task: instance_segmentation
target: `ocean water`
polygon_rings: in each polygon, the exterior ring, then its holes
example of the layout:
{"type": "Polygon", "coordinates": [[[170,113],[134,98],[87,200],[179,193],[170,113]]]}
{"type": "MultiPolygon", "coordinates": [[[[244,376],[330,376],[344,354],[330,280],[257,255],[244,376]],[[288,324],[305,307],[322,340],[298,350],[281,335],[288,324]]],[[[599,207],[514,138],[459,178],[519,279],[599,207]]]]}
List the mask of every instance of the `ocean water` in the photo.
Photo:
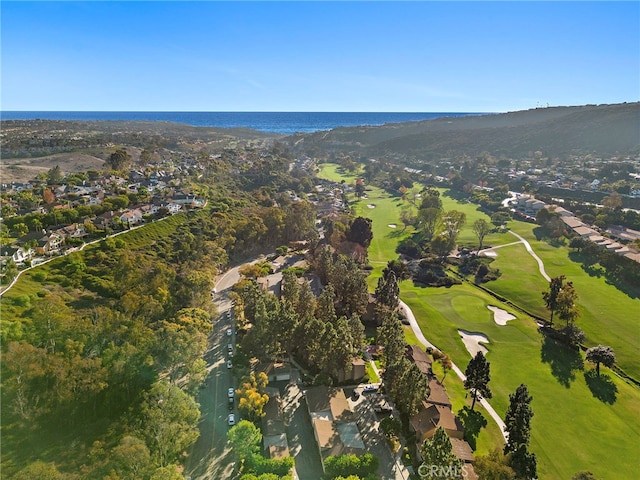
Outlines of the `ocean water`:
{"type": "Polygon", "coordinates": [[[443,117],[456,117],[481,114],[477,113],[426,112],[422,113],[396,112],[105,112],[27,111],[1,111],[0,120],[32,120],[37,119],[60,120],[82,120],[86,121],[105,120],[138,120],[172,122],[204,127],[234,128],[239,127],[268,132],[287,134],[312,132],[350,126],[371,126],[395,123],[427,120],[443,117]]]}

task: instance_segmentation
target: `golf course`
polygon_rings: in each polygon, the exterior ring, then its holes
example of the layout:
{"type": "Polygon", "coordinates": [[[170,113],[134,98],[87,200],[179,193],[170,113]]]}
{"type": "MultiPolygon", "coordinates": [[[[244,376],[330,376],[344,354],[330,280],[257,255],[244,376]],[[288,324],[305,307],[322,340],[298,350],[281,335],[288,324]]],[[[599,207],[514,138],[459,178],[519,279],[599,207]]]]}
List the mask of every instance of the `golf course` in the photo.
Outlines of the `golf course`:
{"type": "MultiPolygon", "coordinates": [[[[400,283],[400,296],[411,308],[426,338],[444,352],[464,371],[471,357],[460,336],[459,330],[483,335],[488,339],[486,356],[491,365],[491,404],[503,419],[509,404],[508,396],[523,382],[533,397],[532,437],[529,449],[537,455],[539,479],[568,479],[578,472],[586,469],[601,479],[636,479],[640,460],[637,446],[640,442],[640,389],[604,366],[599,377],[595,374],[595,366],[583,361],[584,353],[568,349],[541,334],[535,319],[524,312],[548,319],[542,295],[549,285],[539,271],[538,264],[518,239],[507,231],[488,234],[484,240],[485,247],[504,246],[495,250],[495,260],[491,266],[500,270],[501,277],[483,286],[513,304],[508,305],[469,282],[447,288],[422,287],[409,280],[400,283]],[[489,306],[508,312],[517,317],[503,325],[497,323],[489,306]]],[[[563,275],[574,284],[579,297],[580,315],[575,324],[585,331],[587,347],[602,344],[611,346],[615,352],[619,368],[632,378],[640,379],[640,365],[638,325],[640,302],[638,291],[628,287],[624,290],[609,282],[598,266],[584,267],[578,255],[565,245],[553,245],[538,237],[535,224],[511,220],[506,227],[527,240],[551,277],[563,275]]],[[[366,185],[366,198],[348,197],[356,215],[372,218],[373,239],[369,249],[369,261],[374,268],[368,279],[370,290],[374,290],[381,271],[389,260],[397,259],[396,247],[401,240],[413,232],[413,226],[405,228],[400,219],[400,211],[423,186],[418,185],[402,199],[374,186],[366,185]]],[[[478,245],[471,225],[478,218],[490,218],[474,204],[456,200],[445,190],[440,190],[444,210],[457,210],[466,213],[466,223],[458,238],[459,245],[478,245]]],[[[496,447],[503,447],[498,425],[486,414],[487,424],[476,437],[476,453],[481,455],[496,447]]],[[[471,403],[458,378],[450,373],[444,381],[456,411],[471,403]]],[[[335,164],[323,164],[318,175],[322,178],[351,184],[357,176],[345,174],[335,164]]],[[[413,332],[407,326],[407,343],[418,344],[413,332]]]]}

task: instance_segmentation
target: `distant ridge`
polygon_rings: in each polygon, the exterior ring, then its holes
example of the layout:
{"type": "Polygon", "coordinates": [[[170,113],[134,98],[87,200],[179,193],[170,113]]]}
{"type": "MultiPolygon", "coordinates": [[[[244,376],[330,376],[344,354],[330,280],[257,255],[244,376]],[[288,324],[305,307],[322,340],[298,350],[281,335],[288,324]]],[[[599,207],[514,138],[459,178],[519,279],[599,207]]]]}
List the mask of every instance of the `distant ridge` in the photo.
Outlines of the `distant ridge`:
{"type": "Polygon", "coordinates": [[[299,148],[318,148],[339,151],[349,151],[371,156],[391,155],[419,161],[429,161],[445,157],[474,156],[485,151],[495,156],[520,157],[538,149],[549,156],[563,156],[573,154],[627,155],[640,153],[640,102],[620,104],[538,108],[507,113],[460,117],[446,117],[425,121],[369,127],[338,128],[328,132],[319,132],[302,137],[294,135],[293,142],[299,148]]]}

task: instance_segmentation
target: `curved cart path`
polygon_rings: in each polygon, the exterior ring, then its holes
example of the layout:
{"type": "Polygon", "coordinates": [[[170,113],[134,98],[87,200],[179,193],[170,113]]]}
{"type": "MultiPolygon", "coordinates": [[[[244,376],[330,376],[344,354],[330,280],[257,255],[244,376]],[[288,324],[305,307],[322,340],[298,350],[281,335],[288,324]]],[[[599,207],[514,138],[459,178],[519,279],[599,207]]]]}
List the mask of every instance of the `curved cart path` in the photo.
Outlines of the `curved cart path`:
{"type": "Polygon", "coordinates": [[[510,233],[520,239],[525,246],[528,253],[537,261],[539,268],[540,274],[550,283],[551,279],[545,270],[544,265],[542,261],[533,250],[530,244],[525,238],[509,229],[509,233],[510,233]]]}
{"type": "MultiPolygon", "coordinates": [[[[400,300],[400,306],[405,314],[416,337],[425,347],[430,347],[434,349],[440,350],[440,349],[427,340],[424,336],[417,322],[413,313],[406,303],[400,300]]],[[[486,399],[482,398],[480,402],[485,409],[494,420],[499,427],[506,442],[507,438],[506,426],[501,418],[486,399]]],[[[460,368],[456,364],[452,362],[452,369],[460,379],[464,382],[466,377],[460,368]]]]}

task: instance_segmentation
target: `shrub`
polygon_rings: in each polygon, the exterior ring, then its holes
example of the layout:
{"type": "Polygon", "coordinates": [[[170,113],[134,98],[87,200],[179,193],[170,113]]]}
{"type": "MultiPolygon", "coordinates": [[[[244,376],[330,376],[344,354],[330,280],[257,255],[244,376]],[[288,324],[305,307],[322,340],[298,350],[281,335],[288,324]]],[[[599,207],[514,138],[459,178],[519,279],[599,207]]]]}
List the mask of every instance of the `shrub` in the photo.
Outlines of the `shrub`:
{"type": "Polygon", "coordinates": [[[29,307],[30,305],[30,297],[27,295],[22,295],[15,297],[12,299],[12,303],[16,306],[25,307],[29,307]]]}
{"type": "Polygon", "coordinates": [[[48,274],[44,271],[40,270],[36,272],[35,271],[32,275],[32,278],[36,281],[40,282],[44,282],[47,278],[48,274]]]}

